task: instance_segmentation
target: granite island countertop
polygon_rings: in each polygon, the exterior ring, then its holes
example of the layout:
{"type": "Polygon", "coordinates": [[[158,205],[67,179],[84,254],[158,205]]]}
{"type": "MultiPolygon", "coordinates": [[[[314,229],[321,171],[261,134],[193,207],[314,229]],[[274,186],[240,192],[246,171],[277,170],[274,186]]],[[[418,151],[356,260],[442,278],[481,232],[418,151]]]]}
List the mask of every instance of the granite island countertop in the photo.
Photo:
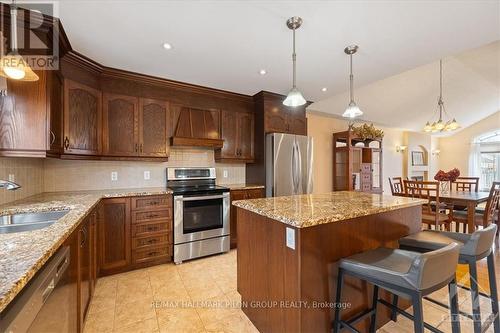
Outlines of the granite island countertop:
{"type": "Polygon", "coordinates": [[[263,185],[254,184],[246,183],[236,183],[234,184],[220,184],[220,186],[226,187],[230,189],[231,190],[244,190],[259,189],[263,189],[266,187],[263,185]]]}
{"type": "Polygon", "coordinates": [[[116,189],[93,191],[83,191],[65,192],[43,193],[20,200],[5,204],[0,206],[0,215],[33,212],[60,210],[70,210],[66,215],[50,226],[39,230],[7,234],[0,234],[0,311],[1,313],[37,272],[57,250],[98,203],[103,198],[108,198],[170,194],[171,190],[164,187],[154,188],[116,189]]]}
{"type": "Polygon", "coordinates": [[[298,228],[311,227],[317,225],[341,221],[350,219],[424,204],[425,200],[386,195],[365,193],[352,191],[340,191],[321,194],[298,195],[235,201],[234,200],[233,205],[292,226],[298,228]]]}

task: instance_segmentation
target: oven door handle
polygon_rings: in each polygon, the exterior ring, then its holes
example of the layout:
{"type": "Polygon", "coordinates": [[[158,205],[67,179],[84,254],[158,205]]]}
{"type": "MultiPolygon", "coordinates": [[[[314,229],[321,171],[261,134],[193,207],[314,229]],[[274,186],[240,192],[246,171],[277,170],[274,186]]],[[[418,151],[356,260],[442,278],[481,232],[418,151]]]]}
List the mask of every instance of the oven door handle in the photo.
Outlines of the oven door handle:
{"type": "Polygon", "coordinates": [[[180,200],[185,201],[197,201],[202,200],[219,199],[223,199],[229,196],[226,194],[222,194],[224,195],[219,195],[203,196],[189,197],[185,197],[179,198],[180,200]]]}

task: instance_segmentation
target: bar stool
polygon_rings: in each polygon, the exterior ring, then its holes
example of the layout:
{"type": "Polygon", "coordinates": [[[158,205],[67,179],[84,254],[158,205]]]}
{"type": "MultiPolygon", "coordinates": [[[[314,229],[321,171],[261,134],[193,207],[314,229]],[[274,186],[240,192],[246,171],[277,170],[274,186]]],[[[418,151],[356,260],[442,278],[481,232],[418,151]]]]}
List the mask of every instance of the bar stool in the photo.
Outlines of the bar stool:
{"type": "MultiPolygon", "coordinates": [[[[397,249],[381,248],[371,250],[345,258],[340,260],[337,285],[336,304],[340,304],[344,275],[350,275],[369,282],[374,285],[372,308],[347,321],[340,319],[340,307],[336,306],[333,328],[334,333],[339,332],[342,328],[346,328],[353,332],[358,332],[353,325],[366,316],[371,315],[370,332],[375,332],[376,324],[377,304],[380,303],[413,320],[415,333],[424,333],[424,327],[434,332],[443,332],[423,321],[422,297],[442,288],[448,284],[452,318],[456,318],[458,311],[458,304],[456,288],[455,272],[459,253],[459,245],[455,242],[437,250],[425,253],[421,253],[397,249]],[[399,296],[411,299],[414,312],[413,316],[405,311],[382,299],[378,299],[378,291],[379,287],[399,296]]],[[[460,325],[458,321],[452,321],[452,333],[460,333],[460,325]]]]}
{"type": "MultiPolygon", "coordinates": [[[[400,248],[402,249],[421,252],[432,251],[443,247],[451,243],[460,243],[459,264],[467,264],[469,268],[473,315],[461,312],[461,314],[473,319],[475,333],[484,332],[493,322],[494,326],[494,332],[500,332],[500,324],[498,298],[494,262],[494,254],[492,250],[497,228],[496,224],[490,224],[488,227],[478,230],[471,234],[466,234],[462,233],[426,230],[410,235],[399,240],[400,248]],[[479,292],[476,262],[487,257],[487,261],[490,290],[490,295],[481,294],[491,299],[492,313],[485,323],[485,327],[482,327],[479,299],[479,292]]],[[[441,306],[447,307],[447,305],[429,298],[427,299],[441,306]]],[[[396,295],[393,301],[394,306],[398,303],[396,295]]],[[[393,313],[393,319],[394,321],[397,313],[393,313]]],[[[462,286],[459,287],[469,289],[462,286]]]]}

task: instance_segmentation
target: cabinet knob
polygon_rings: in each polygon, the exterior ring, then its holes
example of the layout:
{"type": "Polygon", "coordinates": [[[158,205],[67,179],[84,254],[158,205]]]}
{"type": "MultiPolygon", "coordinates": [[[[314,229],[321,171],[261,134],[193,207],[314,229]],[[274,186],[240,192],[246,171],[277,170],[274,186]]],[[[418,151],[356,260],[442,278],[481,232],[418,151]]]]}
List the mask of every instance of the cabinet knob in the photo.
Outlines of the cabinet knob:
{"type": "Polygon", "coordinates": [[[64,145],[65,149],[68,149],[69,147],[69,140],[68,136],[66,136],[64,141],[64,145]]]}
{"type": "Polygon", "coordinates": [[[135,152],[138,152],[138,143],[135,143],[135,152]]]}
{"type": "Polygon", "coordinates": [[[140,151],[142,154],[143,150],[143,143],[141,143],[140,146],[140,151]]]}
{"type": "Polygon", "coordinates": [[[56,137],[55,133],[51,130],[50,129],[51,140],[50,145],[52,146],[54,143],[56,139],[56,137]]]}

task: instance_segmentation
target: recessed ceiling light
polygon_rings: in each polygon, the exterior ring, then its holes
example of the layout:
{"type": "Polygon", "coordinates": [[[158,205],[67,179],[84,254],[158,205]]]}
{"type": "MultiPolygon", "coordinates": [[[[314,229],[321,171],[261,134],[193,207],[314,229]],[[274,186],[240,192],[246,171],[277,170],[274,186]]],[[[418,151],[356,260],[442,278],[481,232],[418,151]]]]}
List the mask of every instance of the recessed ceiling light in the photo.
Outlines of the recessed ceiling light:
{"type": "Polygon", "coordinates": [[[260,75],[264,75],[268,73],[267,72],[265,69],[261,69],[259,72],[260,75]]]}
{"type": "Polygon", "coordinates": [[[327,90],[326,86],[325,88],[324,86],[321,90],[322,92],[326,92],[327,90]]]}
{"type": "Polygon", "coordinates": [[[172,45],[168,43],[163,43],[163,48],[167,50],[168,50],[172,49],[172,45]]]}

